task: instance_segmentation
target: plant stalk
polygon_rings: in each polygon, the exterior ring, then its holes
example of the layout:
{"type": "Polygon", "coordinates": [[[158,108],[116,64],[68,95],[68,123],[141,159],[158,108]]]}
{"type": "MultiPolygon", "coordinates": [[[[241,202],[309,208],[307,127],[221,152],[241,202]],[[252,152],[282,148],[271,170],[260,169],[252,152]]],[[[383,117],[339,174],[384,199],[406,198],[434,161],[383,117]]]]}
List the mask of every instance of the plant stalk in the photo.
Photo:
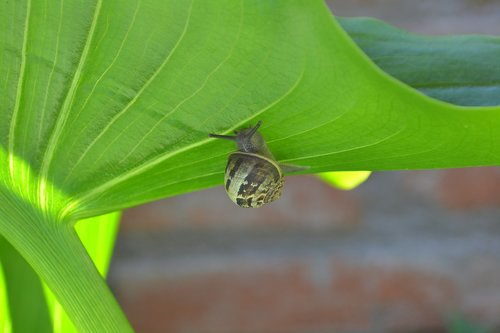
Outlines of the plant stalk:
{"type": "Polygon", "coordinates": [[[33,268],[52,291],[65,310],[75,326],[82,333],[122,333],[133,332],[132,328],[105,282],[94,265],[77,235],[72,225],[65,223],[59,223],[38,211],[21,199],[8,196],[0,195],[0,232],[19,252],[33,268]]]}

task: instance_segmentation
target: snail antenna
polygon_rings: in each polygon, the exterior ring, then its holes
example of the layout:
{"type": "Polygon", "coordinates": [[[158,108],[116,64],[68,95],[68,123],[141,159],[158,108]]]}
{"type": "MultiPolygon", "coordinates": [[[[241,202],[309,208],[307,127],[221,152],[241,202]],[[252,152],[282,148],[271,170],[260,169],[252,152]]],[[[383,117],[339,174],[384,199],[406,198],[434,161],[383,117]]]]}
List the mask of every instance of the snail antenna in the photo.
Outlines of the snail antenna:
{"type": "Polygon", "coordinates": [[[257,131],[262,124],[262,121],[258,121],[256,125],[252,128],[248,134],[248,136],[249,138],[253,136],[257,131]]]}

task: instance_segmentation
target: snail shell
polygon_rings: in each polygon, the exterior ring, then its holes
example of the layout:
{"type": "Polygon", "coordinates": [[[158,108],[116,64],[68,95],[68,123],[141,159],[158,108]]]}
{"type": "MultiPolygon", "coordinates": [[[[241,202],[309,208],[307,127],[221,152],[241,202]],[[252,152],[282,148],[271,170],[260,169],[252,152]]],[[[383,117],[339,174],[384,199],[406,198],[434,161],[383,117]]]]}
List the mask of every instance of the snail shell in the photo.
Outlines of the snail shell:
{"type": "Polygon", "coordinates": [[[281,170],[275,162],[265,157],[256,154],[241,152],[235,152],[229,156],[228,164],[226,168],[224,181],[226,191],[231,200],[241,207],[259,207],[267,203],[274,201],[280,197],[284,182],[284,178],[281,170]]]}
{"type": "Polygon", "coordinates": [[[284,180],[283,172],[267,147],[263,138],[257,131],[261,124],[260,120],[255,126],[237,131],[235,136],[209,134],[210,137],[225,139],[236,141],[239,151],[232,153],[229,157],[225,172],[224,182],[226,191],[230,199],[240,207],[259,207],[265,204],[276,200],[281,196],[284,180]]]}

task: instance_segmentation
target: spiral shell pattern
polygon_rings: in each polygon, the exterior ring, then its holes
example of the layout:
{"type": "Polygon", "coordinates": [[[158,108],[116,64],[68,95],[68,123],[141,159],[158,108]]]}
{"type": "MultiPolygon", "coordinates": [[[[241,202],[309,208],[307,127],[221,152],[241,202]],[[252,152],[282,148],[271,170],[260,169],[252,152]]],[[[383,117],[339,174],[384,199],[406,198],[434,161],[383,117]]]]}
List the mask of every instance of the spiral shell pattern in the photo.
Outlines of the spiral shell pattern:
{"type": "Polygon", "coordinates": [[[241,207],[250,208],[259,207],[277,199],[281,196],[284,180],[282,172],[278,165],[270,159],[256,154],[241,152],[235,152],[230,155],[226,169],[224,182],[226,191],[231,200],[241,207]]]}

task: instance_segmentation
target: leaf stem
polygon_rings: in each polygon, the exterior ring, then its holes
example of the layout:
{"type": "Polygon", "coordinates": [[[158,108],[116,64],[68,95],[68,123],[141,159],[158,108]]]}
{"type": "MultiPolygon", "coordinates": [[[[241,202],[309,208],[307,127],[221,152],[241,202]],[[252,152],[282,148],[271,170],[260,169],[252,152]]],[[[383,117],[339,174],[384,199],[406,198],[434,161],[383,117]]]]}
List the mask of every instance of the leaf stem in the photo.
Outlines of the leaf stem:
{"type": "Polygon", "coordinates": [[[83,333],[110,332],[124,333],[134,332],[105,282],[98,272],[77,235],[73,225],[66,223],[58,223],[54,220],[48,221],[46,214],[36,211],[20,198],[1,195],[0,214],[0,232],[23,256],[53,292],[79,331],[83,333]]]}

